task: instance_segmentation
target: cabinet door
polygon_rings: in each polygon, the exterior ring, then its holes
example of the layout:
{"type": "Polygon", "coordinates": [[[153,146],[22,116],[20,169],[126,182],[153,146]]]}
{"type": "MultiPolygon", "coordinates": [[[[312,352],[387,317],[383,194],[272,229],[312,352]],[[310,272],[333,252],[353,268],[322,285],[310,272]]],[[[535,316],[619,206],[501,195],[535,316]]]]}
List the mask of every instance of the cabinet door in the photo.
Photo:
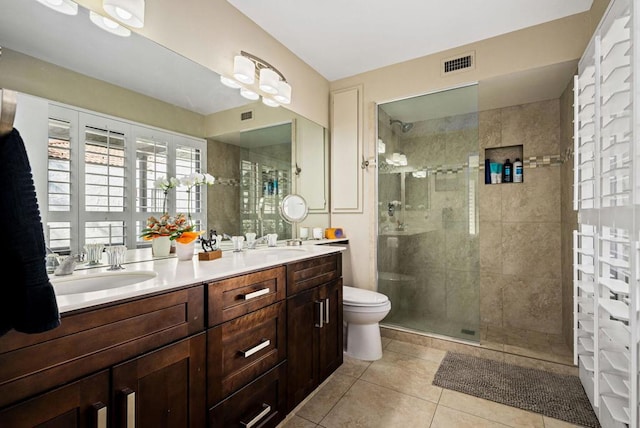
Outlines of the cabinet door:
{"type": "Polygon", "coordinates": [[[362,86],[360,86],[338,90],[331,93],[331,147],[330,151],[331,159],[330,169],[331,173],[331,213],[361,213],[363,209],[363,171],[360,165],[363,159],[362,142],[362,86]]]}
{"type": "Polygon", "coordinates": [[[322,328],[319,329],[319,371],[319,383],[322,382],[342,364],[343,360],[343,318],[342,295],[342,278],[319,287],[319,298],[323,303],[322,328]]]}
{"type": "Polygon", "coordinates": [[[206,414],[205,375],[205,355],[206,335],[201,334],[165,347],[114,367],[112,372],[113,380],[112,400],[115,408],[115,426],[143,428],[174,427],[179,428],[204,426],[206,414]]]}
{"type": "Polygon", "coordinates": [[[0,427],[6,427],[17,428],[26,427],[52,428],[56,427],[63,428],[83,427],[100,428],[106,428],[109,399],[109,372],[106,370],[98,373],[13,406],[0,412],[0,427]]]}
{"type": "Polygon", "coordinates": [[[288,338],[287,351],[288,379],[288,411],[292,409],[304,399],[318,384],[318,371],[319,367],[318,348],[319,323],[320,315],[320,301],[318,297],[318,289],[316,288],[295,295],[287,300],[287,334],[288,338]]]}

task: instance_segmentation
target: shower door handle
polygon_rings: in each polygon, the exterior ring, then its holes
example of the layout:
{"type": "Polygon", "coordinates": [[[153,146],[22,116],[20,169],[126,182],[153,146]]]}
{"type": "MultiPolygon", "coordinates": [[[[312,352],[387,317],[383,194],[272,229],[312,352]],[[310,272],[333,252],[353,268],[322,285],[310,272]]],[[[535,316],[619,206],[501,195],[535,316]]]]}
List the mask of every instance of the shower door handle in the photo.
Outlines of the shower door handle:
{"type": "Polygon", "coordinates": [[[318,316],[318,321],[315,325],[315,327],[322,328],[323,326],[323,319],[324,313],[323,315],[324,309],[324,301],[315,301],[315,303],[319,305],[318,316]]]}
{"type": "Polygon", "coordinates": [[[329,324],[330,314],[330,302],[329,298],[326,298],[324,302],[324,322],[325,324],[329,324]]]}

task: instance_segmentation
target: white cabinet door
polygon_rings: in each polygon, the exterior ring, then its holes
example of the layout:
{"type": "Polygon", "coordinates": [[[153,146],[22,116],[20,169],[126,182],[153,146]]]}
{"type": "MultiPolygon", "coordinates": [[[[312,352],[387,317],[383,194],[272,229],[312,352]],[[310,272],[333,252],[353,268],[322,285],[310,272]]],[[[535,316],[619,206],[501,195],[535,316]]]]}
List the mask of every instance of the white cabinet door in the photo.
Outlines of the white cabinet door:
{"type": "Polygon", "coordinates": [[[362,152],[362,85],[350,88],[338,90],[331,93],[331,213],[361,213],[363,209],[363,172],[361,168],[362,152]]]}

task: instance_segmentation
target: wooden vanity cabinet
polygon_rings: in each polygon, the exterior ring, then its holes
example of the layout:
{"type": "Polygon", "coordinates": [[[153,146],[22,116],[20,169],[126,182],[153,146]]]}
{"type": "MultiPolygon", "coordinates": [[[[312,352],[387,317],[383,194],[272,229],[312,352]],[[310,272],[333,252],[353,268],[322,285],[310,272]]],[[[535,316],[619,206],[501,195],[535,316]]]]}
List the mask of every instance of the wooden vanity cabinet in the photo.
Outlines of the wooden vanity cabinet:
{"type": "Polygon", "coordinates": [[[63,315],[61,327],[41,334],[29,335],[11,331],[0,339],[0,426],[58,426],[125,427],[118,420],[122,412],[117,407],[122,404],[121,390],[128,388],[137,393],[136,406],[136,418],[140,427],[160,414],[157,409],[167,409],[178,414],[187,412],[190,424],[160,425],[154,426],[201,426],[206,411],[204,374],[206,367],[204,324],[204,290],[201,285],[94,309],[63,315]],[[41,416],[46,419],[37,423],[12,424],[14,420],[28,421],[41,416]],[[193,399],[191,393],[198,393],[201,398],[193,399]],[[183,394],[186,386],[190,394],[183,394]],[[106,421],[107,425],[97,423],[106,421]]]}
{"type": "Polygon", "coordinates": [[[291,411],[336,369],[343,363],[343,332],[341,264],[340,253],[302,261],[287,266],[288,286],[287,311],[287,329],[288,339],[287,354],[288,376],[288,389],[287,410],[291,411]]]}
{"type": "Polygon", "coordinates": [[[216,427],[241,426],[267,427],[276,425],[286,414],[286,369],[282,368],[286,358],[287,343],[286,320],[286,270],[284,265],[207,284],[208,298],[207,364],[207,401],[209,408],[209,426],[216,427]]]}

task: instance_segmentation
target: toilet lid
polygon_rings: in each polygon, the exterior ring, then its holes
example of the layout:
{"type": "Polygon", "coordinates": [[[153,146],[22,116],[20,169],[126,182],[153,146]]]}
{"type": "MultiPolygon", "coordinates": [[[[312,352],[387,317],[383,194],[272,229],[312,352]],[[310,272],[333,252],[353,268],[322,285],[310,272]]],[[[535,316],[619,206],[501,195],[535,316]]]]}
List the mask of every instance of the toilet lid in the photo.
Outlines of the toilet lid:
{"type": "Polygon", "coordinates": [[[375,306],[383,304],[388,301],[388,297],[384,294],[368,290],[347,286],[343,286],[343,302],[355,306],[375,306]]]}

